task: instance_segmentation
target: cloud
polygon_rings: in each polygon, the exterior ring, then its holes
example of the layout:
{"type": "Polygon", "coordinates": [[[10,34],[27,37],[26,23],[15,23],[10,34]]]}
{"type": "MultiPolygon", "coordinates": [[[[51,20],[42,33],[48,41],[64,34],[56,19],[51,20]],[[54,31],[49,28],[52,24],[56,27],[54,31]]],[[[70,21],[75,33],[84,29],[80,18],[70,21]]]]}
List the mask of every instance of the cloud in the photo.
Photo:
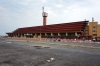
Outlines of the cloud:
{"type": "Polygon", "coordinates": [[[46,0],[41,0],[42,2],[46,2],[46,0]]]}
{"type": "Polygon", "coordinates": [[[47,7],[45,8],[47,13],[48,13],[48,17],[51,18],[53,18],[57,16],[57,15],[54,10],[53,11],[51,7],[47,7]]]}
{"type": "Polygon", "coordinates": [[[99,11],[100,13],[100,7],[99,9],[100,3],[99,5],[100,0],[56,0],[58,1],[54,0],[0,0],[0,28],[1,32],[0,33],[5,34],[5,30],[9,32],[21,27],[25,27],[32,26],[42,25],[42,6],[46,7],[45,8],[44,11],[48,13],[47,22],[47,24],[52,24],[68,22],[76,21],[80,21],[86,19],[91,21],[91,19],[93,16],[96,22],[97,20],[100,24],[100,15],[99,11]],[[3,27],[4,29],[2,29],[3,27]]]}
{"type": "Polygon", "coordinates": [[[1,10],[5,10],[7,9],[1,6],[0,7],[0,12],[1,10]]]}
{"type": "Polygon", "coordinates": [[[63,7],[63,5],[59,4],[57,4],[56,7],[61,8],[59,7],[63,7]]]}

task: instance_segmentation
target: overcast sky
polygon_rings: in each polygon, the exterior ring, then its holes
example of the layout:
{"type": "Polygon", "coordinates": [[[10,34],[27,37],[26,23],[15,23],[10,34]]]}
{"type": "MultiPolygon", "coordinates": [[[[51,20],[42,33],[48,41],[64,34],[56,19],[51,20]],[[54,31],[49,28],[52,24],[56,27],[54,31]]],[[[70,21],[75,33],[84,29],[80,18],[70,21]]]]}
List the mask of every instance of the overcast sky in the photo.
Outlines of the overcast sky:
{"type": "Polygon", "coordinates": [[[65,23],[69,22],[82,21],[86,19],[87,20],[92,21],[92,17],[94,17],[94,20],[99,22],[100,24],[100,0],[0,0],[0,35],[5,35],[6,32],[11,32],[18,28],[34,26],[42,25],[43,24],[42,20],[43,22],[42,13],[42,6],[44,6],[44,11],[48,13],[47,22],[47,24],[52,24],[65,23]]]}

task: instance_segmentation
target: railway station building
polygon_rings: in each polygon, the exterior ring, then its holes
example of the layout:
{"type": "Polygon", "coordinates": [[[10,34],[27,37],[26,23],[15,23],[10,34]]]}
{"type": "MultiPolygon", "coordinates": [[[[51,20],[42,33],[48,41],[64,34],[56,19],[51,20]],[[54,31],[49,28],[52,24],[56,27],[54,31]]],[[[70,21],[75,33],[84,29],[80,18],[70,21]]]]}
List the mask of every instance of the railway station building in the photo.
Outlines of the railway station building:
{"type": "Polygon", "coordinates": [[[71,39],[76,39],[74,38],[78,39],[82,39],[83,37],[88,40],[92,40],[90,39],[95,38],[98,40],[100,40],[100,24],[99,26],[98,22],[94,22],[84,21],[79,21],[77,22],[73,22],[58,24],[54,24],[50,25],[40,26],[29,27],[19,28],[13,31],[13,32],[8,33],[6,34],[10,37],[21,37],[36,38],[61,38],[64,39],[62,38],[71,39]]]}
{"type": "Polygon", "coordinates": [[[100,23],[99,25],[97,21],[96,23],[92,17],[92,22],[90,22],[86,20],[82,21],[72,22],[57,24],[46,25],[46,19],[48,14],[47,13],[43,11],[42,16],[43,14],[43,26],[39,26],[27,27],[19,28],[14,30],[14,31],[7,33],[6,34],[10,37],[19,37],[34,38],[57,38],[66,39],[64,38],[69,39],[80,39],[85,38],[87,40],[92,40],[93,38],[97,38],[95,39],[100,40],[100,23]]]}

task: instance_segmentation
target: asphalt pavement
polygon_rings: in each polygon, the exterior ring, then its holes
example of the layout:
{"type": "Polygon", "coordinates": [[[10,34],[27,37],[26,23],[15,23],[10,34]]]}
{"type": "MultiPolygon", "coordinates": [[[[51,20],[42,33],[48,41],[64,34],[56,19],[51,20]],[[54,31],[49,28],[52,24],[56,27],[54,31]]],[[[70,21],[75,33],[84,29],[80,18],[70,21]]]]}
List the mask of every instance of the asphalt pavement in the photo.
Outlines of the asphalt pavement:
{"type": "Polygon", "coordinates": [[[98,44],[90,44],[74,43],[58,42],[52,42],[36,41],[32,41],[20,40],[4,38],[1,38],[0,41],[0,66],[100,66],[100,45],[98,44]],[[53,58],[53,60],[50,59],[53,58]]]}

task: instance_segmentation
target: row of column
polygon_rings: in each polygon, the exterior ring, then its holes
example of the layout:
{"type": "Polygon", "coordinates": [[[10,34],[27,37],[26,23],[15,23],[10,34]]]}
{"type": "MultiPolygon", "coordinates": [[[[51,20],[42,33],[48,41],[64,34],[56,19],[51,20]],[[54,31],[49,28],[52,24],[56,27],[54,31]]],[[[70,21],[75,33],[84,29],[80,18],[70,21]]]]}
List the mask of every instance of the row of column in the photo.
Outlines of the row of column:
{"type": "MultiPolygon", "coordinates": [[[[30,36],[35,36],[33,37],[41,36],[39,37],[43,36],[43,33],[38,33],[30,34],[26,33],[28,34],[19,34],[15,35],[17,34],[11,34],[15,37],[25,37],[29,35],[30,36]]],[[[49,36],[47,35],[51,36],[55,36],[55,35],[56,34],[56,36],[62,36],[61,34],[63,34],[61,33],[44,33],[44,36],[49,36]]],[[[69,36],[68,33],[63,33],[65,35],[65,36],[69,36]]],[[[75,32],[74,35],[77,36],[78,36],[77,32],[75,32]]]]}

